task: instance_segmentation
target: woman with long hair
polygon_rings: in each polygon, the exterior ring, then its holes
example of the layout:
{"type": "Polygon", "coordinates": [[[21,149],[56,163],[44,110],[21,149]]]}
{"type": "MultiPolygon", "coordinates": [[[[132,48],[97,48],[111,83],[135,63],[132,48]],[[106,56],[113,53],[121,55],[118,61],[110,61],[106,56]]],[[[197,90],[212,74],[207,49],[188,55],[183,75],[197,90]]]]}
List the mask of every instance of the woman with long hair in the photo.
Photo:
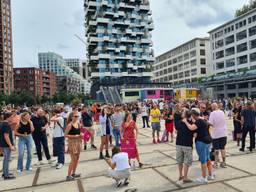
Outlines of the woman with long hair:
{"type": "MultiPolygon", "coordinates": [[[[140,158],[138,150],[136,145],[136,141],[138,137],[138,128],[135,122],[132,118],[132,114],[129,112],[125,114],[124,121],[121,127],[121,141],[124,142],[127,140],[132,141],[130,140],[134,140],[135,142],[135,149],[134,149],[136,154],[136,158],[139,164],[140,169],[143,165],[140,160],[140,158]]],[[[129,157],[129,161],[131,159],[130,155],[129,157]]]]}
{"type": "Polygon", "coordinates": [[[83,135],[81,134],[79,120],[79,115],[77,111],[74,111],[70,113],[67,120],[67,126],[65,132],[65,137],[68,138],[68,148],[67,152],[70,154],[71,158],[71,160],[68,171],[68,175],[66,179],[68,181],[70,181],[81,176],[80,174],[76,174],[76,170],[78,163],[80,155],[82,145],[82,141],[83,135]]]}
{"type": "Polygon", "coordinates": [[[103,152],[104,147],[105,147],[106,153],[105,157],[107,158],[111,158],[110,157],[108,150],[109,146],[109,141],[111,133],[111,125],[110,116],[108,115],[109,111],[108,112],[107,108],[103,108],[100,117],[99,115],[100,128],[101,136],[100,153],[99,159],[104,159],[103,152]]]}
{"type": "Polygon", "coordinates": [[[29,113],[27,112],[25,112],[21,114],[20,122],[18,128],[14,131],[16,136],[19,138],[18,143],[18,159],[17,172],[20,173],[23,171],[23,162],[25,147],[26,145],[27,153],[26,171],[31,171],[32,169],[31,165],[32,157],[32,135],[31,135],[34,130],[34,127],[32,122],[30,119],[31,117],[29,113]]]}

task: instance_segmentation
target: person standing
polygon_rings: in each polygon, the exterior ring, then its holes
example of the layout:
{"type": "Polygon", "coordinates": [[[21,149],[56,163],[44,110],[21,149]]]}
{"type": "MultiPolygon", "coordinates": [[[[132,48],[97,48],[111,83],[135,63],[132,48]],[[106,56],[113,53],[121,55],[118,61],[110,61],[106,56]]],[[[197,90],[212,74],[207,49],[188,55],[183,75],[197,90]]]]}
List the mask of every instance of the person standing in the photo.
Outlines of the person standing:
{"type": "Polygon", "coordinates": [[[14,113],[9,112],[5,112],[3,116],[4,117],[4,121],[0,124],[0,148],[2,148],[3,152],[4,159],[3,160],[3,174],[4,180],[6,180],[15,179],[14,175],[10,173],[9,172],[9,164],[11,155],[11,151],[13,151],[15,150],[13,138],[13,135],[11,127],[9,123],[9,120],[12,118],[13,114],[14,113]]]}
{"type": "Polygon", "coordinates": [[[76,174],[76,171],[78,163],[80,156],[81,149],[82,145],[82,140],[83,136],[81,133],[79,121],[79,116],[78,111],[74,111],[70,113],[67,120],[67,127],[65,130],[65,137],[68,138],[68,146],[67,153],[70,154],[71,158],[71,161],[69,165],[68,172],[68,176],[66,177],[66,181],[71,181],[75,179],[76,178],[78,178],[82,175],[80,174],[76,174]]]}
{"type": "Polygon", "coordinates": [[[27,153],[26,171],[31,171],[32,169],[31,165],[32,157],[32,132],[34,131],[34,127],[32,122],[30,119],[31,117],[29,113],[27,112],[25,112],[21,114],[21,117],[19,126],[15,131],[15,135],[19,138],[18,143],[18,159],[17,172],[20,173],[23,171],[23,162],[25,147],[26,145],[27,153]]]}
{"type": "Polygon", "coordinates": [[[124,117],[119,106],[116,106],[115,109],[115,111],[113,115],[112,116],[113,133],[113,134],[115,138],[116,146],[117,147],[121,146],[120,145],[120,140],[121,136],[120,133],[121,127],[124,117]]]}
{"type": "Polygon", "coordinates": [[[54,155],[58,157],[57,163],[56,165],[56,169],[60,169],[64,166],[65,160],[65,144],[64,129],[65,124],[64,119],[61,115],[61,111],[58,109],[57,109],[54,111],[55,115],[51,118],[51,122],[55,123],[54,124],[53,131],[53,149],[54,155]]]}
{"type": "MultiPolygon", "coordinates": [[[[82,127],[86,129],[87,129],[90,134],[91,148],[95,150],[98,148],[94,145],[94,138],[95,132],[93,128],[93,126],[92,113],[89,112],[87,107],[85,106],[82,107],[81,115],[81,119],[82,127]]],[[[85,140],[84,142],[84,150],[88,149],[87,148],[87,144],[85,140]]]]}
{"type": "Polygon", "coordinates": [[[156,144],[157,142],[160,143],[160,131],[161,127],[160,122],[161,113],[156,104],[154,104],[153,107],[150,112],[151,117],[152,131],[153,143],[156,144]],[[155,138],[156,132],[157,134],[157,141],[155,138]]]}
{"type": "Polygon", "coordinates": [[[237,146],[240,146],[240,142],[242,138],[242,134],[241,119],[241,114],[242,108],[240,104],[240,102],[237,102],[236,101],[235,106],[233,110],[233,122],[234,128],[233,137],[234,141],[237,141],[237,146]]]}
{"type": "Polygon", "coordinates": [[[254,106],[252,102],[248,101],[244,110],[242,110],[241,114],[241,118],[242,136],[242,146],[239,150],[243,152],[245,148],[245,143],[248,132],[249,132],[250,138],[250,143],[249,150],[252,152],[253,149],[255,149],[255,121],[256,113],[254,109],[254,106]]]}
{"type": "Polygon", "coordinates": [[[227,143],[227,127],[225,119],[225,115],[223,111],[219,108],[217,103],[212,103],[211,108],[212,108],[212,112],[210,113],[209,120],[209,124],[212,125],[212,131],[211,136],[213,140],[212,141],[214,152],[215,157],[214,168],[218,168],[219,156],[219,152],[221,152],[222,160],[220,167],[225,168],[226,168],[226,152],[225,147],[227,143]]]}
{"type": "Polygon", "coordinates": [[[49,126],[49,125],[46,118],[45,118],[43,109],[42,108],[38,108],[36,111],[36,115],[34,115],[31,119],[31,120],[33,123],[34,128],[34,132],[32,133],[37,152],[38,162],[37,164],[38,166],[43,165],[42,158],[41,144],[43,147],[44,153],[49,164],[50,164],[55,161],[50,159],[52,158],[51,157],[49,152],[48,143],[47,137],[46,130],[49,126]]]}
{"type": "Polygon", "coordinates": [[[174,125],[173,120],[174,119],[173,116],[172,108],[168,108],[164,111],[163,115],[165,122],[165,126],[166,138],[166,142],[168,142],[169,140],[169,132],[171,135],[171,142],[170,140],[171,144],[173,141],[173,129],[174,125]]]}
{"type": "Polygon", "coordinates": [[[142,102],[141,107],[140,109],[143,123],[143,127],[144,129],[147,125],[148,129],[150,127],[149,124],[148,109],[148,107],[143,103],[142,102]]]}

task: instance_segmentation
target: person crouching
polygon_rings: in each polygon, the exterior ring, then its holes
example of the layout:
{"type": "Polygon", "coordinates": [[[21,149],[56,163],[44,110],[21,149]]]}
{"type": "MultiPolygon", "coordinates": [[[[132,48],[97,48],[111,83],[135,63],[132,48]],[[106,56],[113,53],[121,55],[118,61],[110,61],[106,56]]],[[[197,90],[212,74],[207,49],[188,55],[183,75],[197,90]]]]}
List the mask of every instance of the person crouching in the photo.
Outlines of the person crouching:
{"type": "Polygon", "coordinates": [[[112,150],[112,159],[108,158],[107,157],[106,161],[110,167],[110,169],[108,172],[108,177],[109,177],[113,178],[116,182],[116,187],[119,187],[123,185],[126,186],[129,184],[130,176],[130,168],[128,154],[124,152],[121,152],[120,148],[118,147],[114,147],[112,150]]]}

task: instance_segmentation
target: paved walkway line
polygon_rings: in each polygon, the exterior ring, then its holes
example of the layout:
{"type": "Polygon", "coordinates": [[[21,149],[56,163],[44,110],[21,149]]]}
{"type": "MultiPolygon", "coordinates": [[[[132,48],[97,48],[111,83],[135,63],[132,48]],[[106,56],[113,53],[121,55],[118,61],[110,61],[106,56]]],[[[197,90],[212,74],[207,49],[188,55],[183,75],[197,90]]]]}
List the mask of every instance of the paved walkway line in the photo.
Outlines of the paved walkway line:
{"type": "Polygon", "coordinates": [[[80,179],[78,179],[77,182],[78,187],[79,191],[80,192],[85,192],[83,185],[80,179]]]}
{"type": "Polygon", "coordinates": [[[228,187],[233,189],[234,190],[238,192],[244,192],[240,190],[229,184],[225,182],[221,182],[222,184],[227,186],[228,187]]]}
{"type": "Polygon", "coordinates": [[[37,183],[39,176],[41,168],[39,168],[41,167],[37,168],[32,184],[32,186],[36,186],[37,184],[37,183]]]}

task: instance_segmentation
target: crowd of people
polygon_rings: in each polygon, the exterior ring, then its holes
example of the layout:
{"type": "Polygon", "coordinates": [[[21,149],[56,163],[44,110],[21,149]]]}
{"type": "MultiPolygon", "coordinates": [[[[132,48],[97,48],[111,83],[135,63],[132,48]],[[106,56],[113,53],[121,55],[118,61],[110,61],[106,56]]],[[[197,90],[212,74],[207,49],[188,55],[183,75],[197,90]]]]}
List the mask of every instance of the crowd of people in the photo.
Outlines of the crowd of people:
{"type": "Polygon", "coordinates": [[[69,154],[71,158],[66,179],[68,182],[82,176],[76,172],[79,161],[80,154],[82,150],[88,150],[88,142],[91,149],[99,151],[99,159],[105,159],[110,168],[108,175],[117,181],[117,187],[129,184],[131,164],[131,159],[136,159],[140,168],[143,166],[137,145],[139,130],[148,128],[152,129],[152,144],[158,144],[168,142],[173,143],[176,137],[176,157],[178,165],[179,175],[179,180],[185,183],[193,182],[189,177],[189,168],[192,166],[194,145],[201,164],[201,175],[196,182],[203,183],[216,179],[212,169],[222,168],[226,168],[226,152],[225,148],[227,143],[227,126],[225,114],[228,110],[228,116],[233,116],[234,131],[233,132],[233,140],[241,147],[240,151],[245,151],[246,136],[249,132],[250,138],[249,152],[255,150],[255,121],[256,115],[254,102],[250,101],[234,100],[230,107],[229,102],[190,101],[178,102],[171,102],[163,101],[155,102],[151,101],[141,102],[136,102],[125,104],[97,104],[68,107],[60,106],[52,106],[46,109],[40,106],[28,108],[12,107],[8,106],[1,112],[0,135],[0,153],[3,157],[3,164],[2,175],[5,180],[15,179],[15,175],[9,172],[9,164],[12,152],[17,148],[18,154],[17,173],[21,175],[24,170],[29,171],[33,171],[32,160],[34,145],[38,161],[36,166],[40,166],[44,164],[42,153],[43,149],[45,157],[49,164],[56,163],[55,168],[60,169],[65,165],[65,153],[69,154]],[[100,137],[100,145],[96,146],[94,142],[96,137],[100,137]],[[140,117],[142,122],[142,127],[138,127],[137,121],[140,117]],[[26,151],[26,164],[24,169],[23,165],[24,155],[26,151]],[[164,128],[161,136],[161,121],[164,121],[164,128]],[[52,131],[52,142],[50,142],[49,133],[50,128],[52,131]],[[49,143],[52,143],[52,154],[49,149],[49,143]],[[57,157],[57,161],[52,158],[52,156],[57,157]]]}

